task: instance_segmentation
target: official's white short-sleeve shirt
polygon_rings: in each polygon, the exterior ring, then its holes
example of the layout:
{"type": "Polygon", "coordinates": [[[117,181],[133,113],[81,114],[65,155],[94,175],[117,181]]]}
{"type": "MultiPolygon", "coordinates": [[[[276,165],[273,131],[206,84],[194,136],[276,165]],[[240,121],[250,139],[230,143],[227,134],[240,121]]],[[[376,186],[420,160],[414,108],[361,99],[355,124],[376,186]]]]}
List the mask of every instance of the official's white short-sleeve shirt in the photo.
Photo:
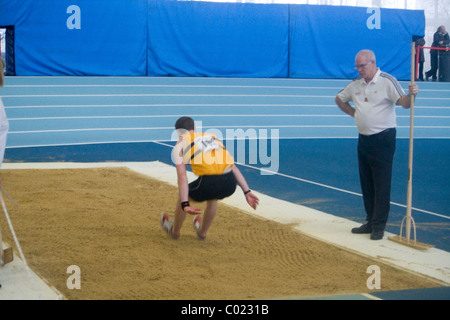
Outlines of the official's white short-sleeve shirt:
{"type": "Polygon", "coordinates": [[[396,127],[396,103],[401,96],[405,95],[404,91],[397,80],[392,76],[378,69],[372,81],[367,84],[364,78],[359,78],[353,81],[342,90],[338,95],[341,101],[346,102],[353,101],[356,110],[355,115],[355,120],[359,133],[365,135],[371,135],[376,134],[386,129],[396,127]]]}

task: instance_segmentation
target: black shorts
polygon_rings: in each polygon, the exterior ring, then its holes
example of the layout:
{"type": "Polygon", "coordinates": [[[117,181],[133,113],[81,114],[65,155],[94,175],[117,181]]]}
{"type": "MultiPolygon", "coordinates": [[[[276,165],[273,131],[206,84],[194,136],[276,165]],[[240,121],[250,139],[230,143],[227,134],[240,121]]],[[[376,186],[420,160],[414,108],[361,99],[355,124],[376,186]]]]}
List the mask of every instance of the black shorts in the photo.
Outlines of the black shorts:
{"type": "Polygon", "coordinates": [[[231,172],[221,175],[208,175],[202,176],[197,179],[189,184],[189,197],[198,202],[202,202],[208,200],[219,199],[217,200],[223,199],[230,196],[235,192],[236,188],[236,180],[233,173],[231,172]]]}

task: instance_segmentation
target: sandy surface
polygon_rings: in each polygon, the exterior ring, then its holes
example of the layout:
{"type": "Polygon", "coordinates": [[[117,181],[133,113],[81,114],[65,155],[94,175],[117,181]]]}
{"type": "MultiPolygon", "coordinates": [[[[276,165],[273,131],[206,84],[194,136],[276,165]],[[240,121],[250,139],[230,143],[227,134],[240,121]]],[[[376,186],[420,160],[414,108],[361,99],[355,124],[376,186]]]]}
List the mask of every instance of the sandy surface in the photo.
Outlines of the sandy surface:
{"type": "MultiPolygon", "coordinates": [[[[160,228],[159,217],[162,212],[172,213],[177,195],[176,188],[123,168],[96,169],[2,170],[3,187],[20,206],[16,207],[5,198],[10,216],[29,266],[69,299],[263,299],[371,293],[366,284],[369,275],[366,271],[370,265],[378,265],[381,270],[381,291],[439,286],[429,280],[316,240],[294,231],[292,227],[252,216],[222,204],[205,242],[196,241],[190,217],[185,221],[179,241],[171,240],[160,228]],[[81,289],[68,289],[66,283],[69,275],[66,268],[75,264],[81,269],[81,289]]],[[[0,222],[5,240],[9,243],[13,242],[3,214],[0,214],[0,222]]]]}

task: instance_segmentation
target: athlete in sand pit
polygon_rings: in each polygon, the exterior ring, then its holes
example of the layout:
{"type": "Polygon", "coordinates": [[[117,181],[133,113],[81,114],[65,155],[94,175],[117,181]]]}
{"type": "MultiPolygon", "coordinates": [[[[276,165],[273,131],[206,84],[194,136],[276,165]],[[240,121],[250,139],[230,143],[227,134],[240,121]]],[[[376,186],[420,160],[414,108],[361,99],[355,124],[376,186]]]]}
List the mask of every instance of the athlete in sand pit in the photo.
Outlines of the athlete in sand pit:
{"type": "Polygon", "coordinates": [[[179,139],[172,152],[172,158],[176,165],[179,195],[175,210],[174,221],[170,220],[167,214],[162,214],[160,220],[162,228],[174,239],[178,239],[182,225],[186,217],[186,213],[194,215],[193,224],[199,240],[204,240],[217,212],[217,200],[223,199],[230,196],[235,192],[237,184],[241,187],[247,202],[255,210],[259,203],[258,197],[253,194],[240,170],[234,164],[234,160],[222,143],[215,135],[195,132],[194,119],[187,117],[182,117],[177,120],[175,126],[179,139]],[[190,199],[199,202],[207,202],[202,221],[200,208],[192,207],[189,202],[190,199]],[[186,165],[190,165],[194,174],[198,176],[198,179],[188,184],[186,172],[186,165]]]}

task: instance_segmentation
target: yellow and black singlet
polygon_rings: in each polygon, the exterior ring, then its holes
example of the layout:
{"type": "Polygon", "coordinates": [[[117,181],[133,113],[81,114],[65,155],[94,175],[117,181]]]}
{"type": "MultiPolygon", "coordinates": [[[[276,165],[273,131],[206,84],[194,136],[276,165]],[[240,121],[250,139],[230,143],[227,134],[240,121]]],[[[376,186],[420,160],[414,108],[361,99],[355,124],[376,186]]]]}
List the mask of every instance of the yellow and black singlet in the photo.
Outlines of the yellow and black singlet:
{"type": "Polygon", "coordinates": [[[191,165],[193,173],[198,176],[211,175],[222,175],[227,168],[234,164],[234,159],[225,148],[222,142],[217,139],[215,135],[204,133],[191,133],[182,136],[184,143],[182,152],[183,158],[185,163],[191,165]]]}

